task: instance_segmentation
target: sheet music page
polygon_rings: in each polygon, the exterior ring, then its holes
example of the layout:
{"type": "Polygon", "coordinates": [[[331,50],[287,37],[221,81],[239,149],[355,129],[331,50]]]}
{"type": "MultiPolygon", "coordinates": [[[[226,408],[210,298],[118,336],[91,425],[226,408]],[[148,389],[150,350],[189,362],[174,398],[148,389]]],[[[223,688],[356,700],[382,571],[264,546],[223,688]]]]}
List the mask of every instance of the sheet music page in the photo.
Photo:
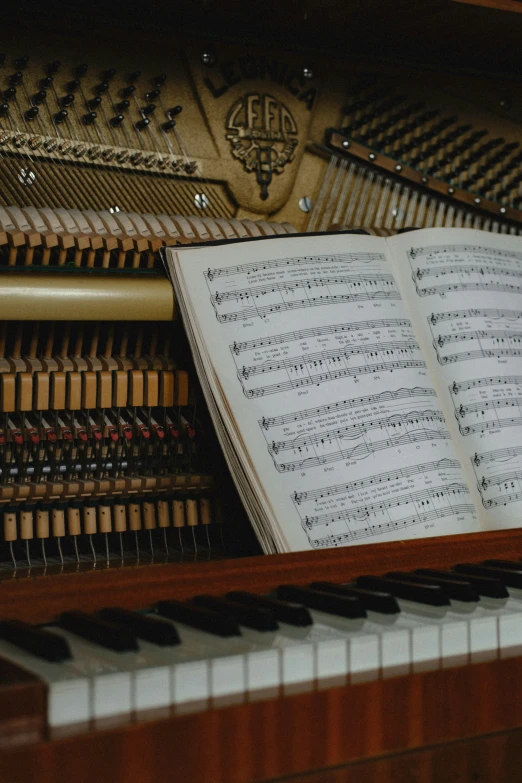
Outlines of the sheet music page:
{"type": "Polygon", "coordinates": [[[433,381],[436,387],[484,529],[520,527],[522,516],[522,238],[465,229],[434,229],[411,232],[387,240],[394,255],[394,267],[433,381]]]}
{"type": "MultiPolygon", "coordinates": [[[[185,248],[177,252],[178,288],[182,289],[186,310],[192,310],[192,336],[207,356],[203,360],[214,401],[224,396],[218,412],[227,427],[275,534],[277,549],[289,551],[476,531],[478,524],[469,493],[435,393],[388,262],[385,240],[370,236],[336,235],[285,237],[211,247],[185,248]]],[[[177,251],[171,248],[166,255],[173,260],[177,251]]],[[[238,488],[246,499],[241,480],[238,488]]]]}

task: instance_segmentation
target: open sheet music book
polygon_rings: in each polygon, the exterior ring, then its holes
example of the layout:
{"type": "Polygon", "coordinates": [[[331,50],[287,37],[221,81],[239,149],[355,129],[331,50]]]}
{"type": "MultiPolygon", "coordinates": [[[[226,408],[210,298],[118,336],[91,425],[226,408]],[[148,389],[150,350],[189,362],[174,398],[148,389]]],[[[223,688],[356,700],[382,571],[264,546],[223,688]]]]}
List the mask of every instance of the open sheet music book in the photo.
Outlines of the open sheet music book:
{"type": "Polygon", "coordinates": [[[465,229],[444,228],[415,231],[386,239],[352,234],[294,235],[166,250],[165,257],[208,404],[230,469],[265,552],[284,552],[522,526],[522,238],[465,229]]]}

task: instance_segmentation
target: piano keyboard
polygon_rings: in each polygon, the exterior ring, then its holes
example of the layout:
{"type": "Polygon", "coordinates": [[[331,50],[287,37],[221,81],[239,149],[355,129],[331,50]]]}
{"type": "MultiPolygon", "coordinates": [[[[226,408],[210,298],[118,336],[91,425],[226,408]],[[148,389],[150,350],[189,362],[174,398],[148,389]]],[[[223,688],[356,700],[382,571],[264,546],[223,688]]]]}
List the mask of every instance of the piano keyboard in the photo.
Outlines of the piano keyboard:
{"type": "Polygon", "coordinates": [[[150,710],[173,708],[178,713],[332,687],[513,657],[522,654],[522,562],[491,560],[478,564],[461,564],[448,571],[423,570],[361,576],[348,585],[321,581],[305,586],[281,585],[267,597],[244,591],[231,591],[223,597],[200,595],[189,601],[163,600],[141,613],[109,608],[96,613],[64,612],[52,623],[40,626],[7,619],[0,623],[0,657],[35,675],[48,689],[47,725],[52,729],[67,727],[74,732],[75,726],[94,720],[135,715],[150,710]]]}

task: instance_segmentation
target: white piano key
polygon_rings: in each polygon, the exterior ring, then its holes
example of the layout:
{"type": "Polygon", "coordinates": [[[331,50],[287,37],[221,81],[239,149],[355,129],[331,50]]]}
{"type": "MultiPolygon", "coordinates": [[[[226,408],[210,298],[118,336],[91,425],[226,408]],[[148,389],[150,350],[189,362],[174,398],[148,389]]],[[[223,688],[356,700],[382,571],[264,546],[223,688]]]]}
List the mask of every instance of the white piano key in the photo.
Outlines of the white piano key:
{"type": "Polygon", "coordinates": [[[128,661],[132,659],[133,653],[115,653],[85,640],[67,631],[54,627],[49,627],[48,630],[65,638],[69,645],[76,665],[82,668],[91,680],[91,704],[92,718],[97,719],[106,718],[130,714],[134,708],[134,680],[131,672],[128,667],[128,661]]]}
{"type": "Polygon", "coordinates": [[[210,664],[210,689],[212,698],[217,699],[226,699],[231,702],[243,701],[245,697],[246,687],[245,656],[236,654],[213,659],[210,664]]]}

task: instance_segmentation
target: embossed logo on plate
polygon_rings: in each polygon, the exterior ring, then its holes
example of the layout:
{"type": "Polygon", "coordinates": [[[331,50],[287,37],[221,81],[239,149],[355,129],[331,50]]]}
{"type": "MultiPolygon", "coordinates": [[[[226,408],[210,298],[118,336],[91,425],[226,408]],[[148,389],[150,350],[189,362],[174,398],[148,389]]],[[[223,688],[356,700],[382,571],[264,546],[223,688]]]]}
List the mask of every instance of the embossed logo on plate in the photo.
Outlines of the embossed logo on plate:
{"type": "Polygon", "coordinates": [[[282,102],[268,94],[250,93],[245,95],[232,106],[226,121],[227,138],[230,142],[233,154],[243,165],[246,171],[255,173],[262,200],[268,199],[268,188],[272,180],[273,174],[280,174],[288,163],[293,160],[298,141],[298,128],[292,114],[282,102]]]}

